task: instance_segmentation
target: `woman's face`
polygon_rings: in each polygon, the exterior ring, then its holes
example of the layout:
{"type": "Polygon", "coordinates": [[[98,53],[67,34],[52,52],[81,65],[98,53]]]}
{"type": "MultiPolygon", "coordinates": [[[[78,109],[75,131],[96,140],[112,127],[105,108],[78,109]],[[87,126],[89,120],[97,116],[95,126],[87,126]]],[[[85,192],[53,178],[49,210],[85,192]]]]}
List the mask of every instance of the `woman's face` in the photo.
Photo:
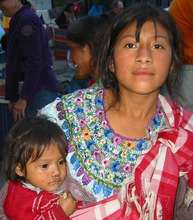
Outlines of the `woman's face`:
{"type": "Polygon", "coordinates": [[[5,16],[11,17],[12,16],[17,12],[22,5],[20,0],[3,0],[1,1],[0,2],[0,8],[5,16]]]}
{"type": "Polygon", "coordinates": [[[75,66],[76,70],[76,76],[75,74],[76,79],[85,79],[92,74],[93,74],[92,60],[90,48],[88,45],[86,45],[83,47],[71,41],[67,41],[67,44],[71,51],[71,60],[75,66]]]}
{"type": "Polygon", "coordinates": [[[117,78],[119,83],[120,91],[126,90],[128,92],[137,94],[144,95],[155,93],[159,93],[159,90],[165,81],[170,70],[172,63],[172,52],[169,40],[169,37],[167,32],[163,26],[157,23],[156,26],[156,32],[154,24],[150,21],[146,21],[143,26],[141,30],[139,42],[137,42],[135,36],[136,28],[136,24],[134,23],[124,29],[118,38],[114,49],[113,60],[110,66],[111,71],[115,74],[117,78]]]}

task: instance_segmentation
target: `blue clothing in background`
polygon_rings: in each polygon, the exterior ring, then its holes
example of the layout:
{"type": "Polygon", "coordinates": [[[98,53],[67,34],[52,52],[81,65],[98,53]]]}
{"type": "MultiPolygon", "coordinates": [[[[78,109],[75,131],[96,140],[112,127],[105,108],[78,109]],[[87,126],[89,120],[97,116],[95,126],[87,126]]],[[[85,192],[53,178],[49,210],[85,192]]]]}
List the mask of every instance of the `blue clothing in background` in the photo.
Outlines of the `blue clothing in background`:
{"type": "Polygon", "coordinates": [[[56,93],[51,92],[47,90],[42,90],[40,91],[36,94],[34,100],[33,98],[33,102],[29,104],[26,110],[26,114],[31,117],[37,114],[38,110],[43,109],[41,108],[45,106],[49,103],[50,103],[55,100],[58,96],[58,94],[56,93]]]}
{"type": "Polygon", "coordinates": [[[0,41],[2,37],[5,33],[5,32],[2,26],[0,24],[0,41]]]}
{"type": "Polygon", "coordinates": [[[20,98],[26,99],[28,104],[27,108],[29,109],[30,106],[34,108],[33,103],[37,103],[40,108],[49,103],[57,94],[58,85],[55,73],[53,71],[53,66],[51,53],[48,44],[48,38],[47,33],[43,25],[41,20],[35,12],[28,6],[23,6],[12,18],[10,22],[9,36],[8,37],[6,75],[6,98],[13,102],[17,101],[20,98]],[[50,98],[48,98],[48,103],[45,103],[45,100],[42,100],[42,96],[36,95],[42,92],[40,91],[46,91],[47,94],[51,94],[50,98]],[[19,81],[23,81],[23,85],[20,92],[18,87],[19,81]],[[42,106],[40,104],[42,101],[42,106]]]}
{"type": "Polygon", "coordinates": [[[78,80],[74,78],[70,81],[66,81],[64,84],[64,87],[63,94],[66,94],[71,93],[77,90],[87,88],[89,83],[89,80],[91,79],[78,80]]]}
{"type": "Polygon", "coordinates": [[[104,10],[104,6],[99,4],[93,4],[89,10],[88,13],[89,16],[99,16],[103,14],[104,10]]]}

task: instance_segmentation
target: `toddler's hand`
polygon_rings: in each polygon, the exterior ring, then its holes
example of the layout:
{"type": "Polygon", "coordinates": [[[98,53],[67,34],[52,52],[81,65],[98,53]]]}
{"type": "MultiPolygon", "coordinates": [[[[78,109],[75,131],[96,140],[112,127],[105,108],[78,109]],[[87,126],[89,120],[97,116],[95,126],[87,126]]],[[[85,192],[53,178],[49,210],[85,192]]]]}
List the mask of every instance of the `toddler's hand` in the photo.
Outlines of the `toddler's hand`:
{"type": "Polygon", "coordinates": [[[60,196],[59,200],[59,204],[67,216],[71,215],[76,209],[76,202],[70,193],[66,194],[64,195],[66,196],[60,196]]]}

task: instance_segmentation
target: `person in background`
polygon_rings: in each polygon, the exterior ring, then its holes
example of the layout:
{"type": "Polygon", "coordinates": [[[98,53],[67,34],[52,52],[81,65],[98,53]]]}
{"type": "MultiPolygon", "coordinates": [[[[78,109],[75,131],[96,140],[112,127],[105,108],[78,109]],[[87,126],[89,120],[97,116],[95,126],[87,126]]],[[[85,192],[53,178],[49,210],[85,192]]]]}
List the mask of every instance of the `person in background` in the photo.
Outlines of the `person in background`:
{"type": "Polygon", "coordinates": [[[65,41],[69,49],[69,61],[72,63],[71,68],[71,72],[75,71],[74,76],[70,82],[65,84],[64,89],[64,93],[69,93],[82,88],[86,88],[94,84],[97,80],[98,76],[96,68],[97,57],[99,56],[100,50],[100,45],[105,32],[108,28],[109,22],[107,18],[102,16],[101,17],[93,16],[86,16],[81,18],[80,18],[75,22],[71,24],[67,30],[66,35],[66,39],[65,41]]]}
{"type": "Polygon", "coordinates": [[[109,3],[109,7],[108,7],[103,14],[104,17],[108,18],[108,20],[112,20],[115,19],[116,16],[124,10],[125,6],[122,0],[114,0],[109,3]]]}
{"type": "Polygon", "coordinates": [[[99,214],[102,219],[128,220],[133,219],[162,219],[172,220],[177,188],[180,176],[187,177],[189,188],[187,208],[193,199],[190,194],[193,187],[193,115],[186,111],[171,100],[167,100],[164,96],[160,95],[160,89],[166,80],[168,86],[172,85],[178,74],[180,57],[180,41],[178,29],[167,11],[146,3],[141,3],[129,7],[119,14],[110,26],[103,38],[97,63],[97,69],[103,84],[102,88],[93,87],[81,90],[62,96],[42,109],[40,114],[45,115],[59,125],[65,133],[68,141],[68,148],[67,163],[72,177],[80,183],[84,189],[93,195],[98,203],[82,214],[82,219],[96,219],[99,214]]]}
{"type": "Polygon", "coordinates": [[[66,6],[61,13],[55,20],[55,21],[59,28],[64,29],[68,28],[69,24],[73,23],[76,19],[76,16],[74,10],[75,5],[72,3],[67,4],[66,6]]]}
{"type": "Polygon", "coordinates": [[[7,137],[6,144],[8,151],[5,166],[6,176],[8,180],[7,190],[7,194],[3,205],[5,214],[8,218],[13,220],[36,219],[44,219],[48,220],[55,219],[61,220],[70,219],[68,216],[74,212],[76,207],[76,203],[69,192],[64,194],[63,184],[67,175],[66,162],[66,142],[63,131],[54,123],[44,118],[35,117],[33,118],[25,118],[16,123],[11,129],[7,137]]]}
{"type": "Polygon", "coordinates": [[[124,8],[124,4],[123,1],[119,0],[114,0],[111,5],[112,14],[113,12],[115,16],[116,15],[120,13],[124,8]]]}
{"type": "Polygon", "coordinates": [[[183,42],[183,65],[179,75],[179,79],[175,85],[174,88],[174,99],[180,104],[184,107],[193,112],[193,85],[192,87],[193,81],[193,27],[193,1],[191,0],[173,0],[169,8],[169,12],[175,21],[180,31],[183,42]]]}
{"type": "Polygon", "coordinates": [[[10,109],[13,115],[15,121],[27,116],[32,116],[37,114],[37,111],[45,105],[54,100],[57,96],[58,83],[57,82],[55,73],[53,72],[52,61],[52,57],[49,49],[47,33],[39,17],[29,5],[25,5],[26,1],[24,0],[0,0],[0,8],[5,15],[11,17],[9,32],[7,49],[6,72],[6,97],[10,102],[10,109]],[[23,84],[19,83],[21,80],[23,84]]]}

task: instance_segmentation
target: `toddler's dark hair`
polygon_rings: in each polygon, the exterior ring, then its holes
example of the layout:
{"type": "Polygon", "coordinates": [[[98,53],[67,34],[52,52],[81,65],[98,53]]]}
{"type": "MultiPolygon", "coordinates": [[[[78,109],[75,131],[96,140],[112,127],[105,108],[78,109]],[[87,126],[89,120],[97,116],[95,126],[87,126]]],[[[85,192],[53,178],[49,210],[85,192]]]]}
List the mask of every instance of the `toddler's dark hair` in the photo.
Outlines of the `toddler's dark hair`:
{"type": "Polygon", "coordinates": [[[17,166],[19,165],[26,176],[26,166],[27,162],[31,159],[33,161],[37,160],[52,143],[57,146],[61,154],[65,159],[67,152],[67,144],[64,133],[60,127],[56,123],[52,122],[45,118],[41,117],[34,117],[32,118],[26,118],[21,120],[14,125],[11,129],[6,139],[5,144],[6,150],[7,152],[4,164],[5,173],[8,180],[13,180],[18,181],[20,180],[25,181],[25,177],[21,177],[17,175],[15,171],[17,166]]]}

